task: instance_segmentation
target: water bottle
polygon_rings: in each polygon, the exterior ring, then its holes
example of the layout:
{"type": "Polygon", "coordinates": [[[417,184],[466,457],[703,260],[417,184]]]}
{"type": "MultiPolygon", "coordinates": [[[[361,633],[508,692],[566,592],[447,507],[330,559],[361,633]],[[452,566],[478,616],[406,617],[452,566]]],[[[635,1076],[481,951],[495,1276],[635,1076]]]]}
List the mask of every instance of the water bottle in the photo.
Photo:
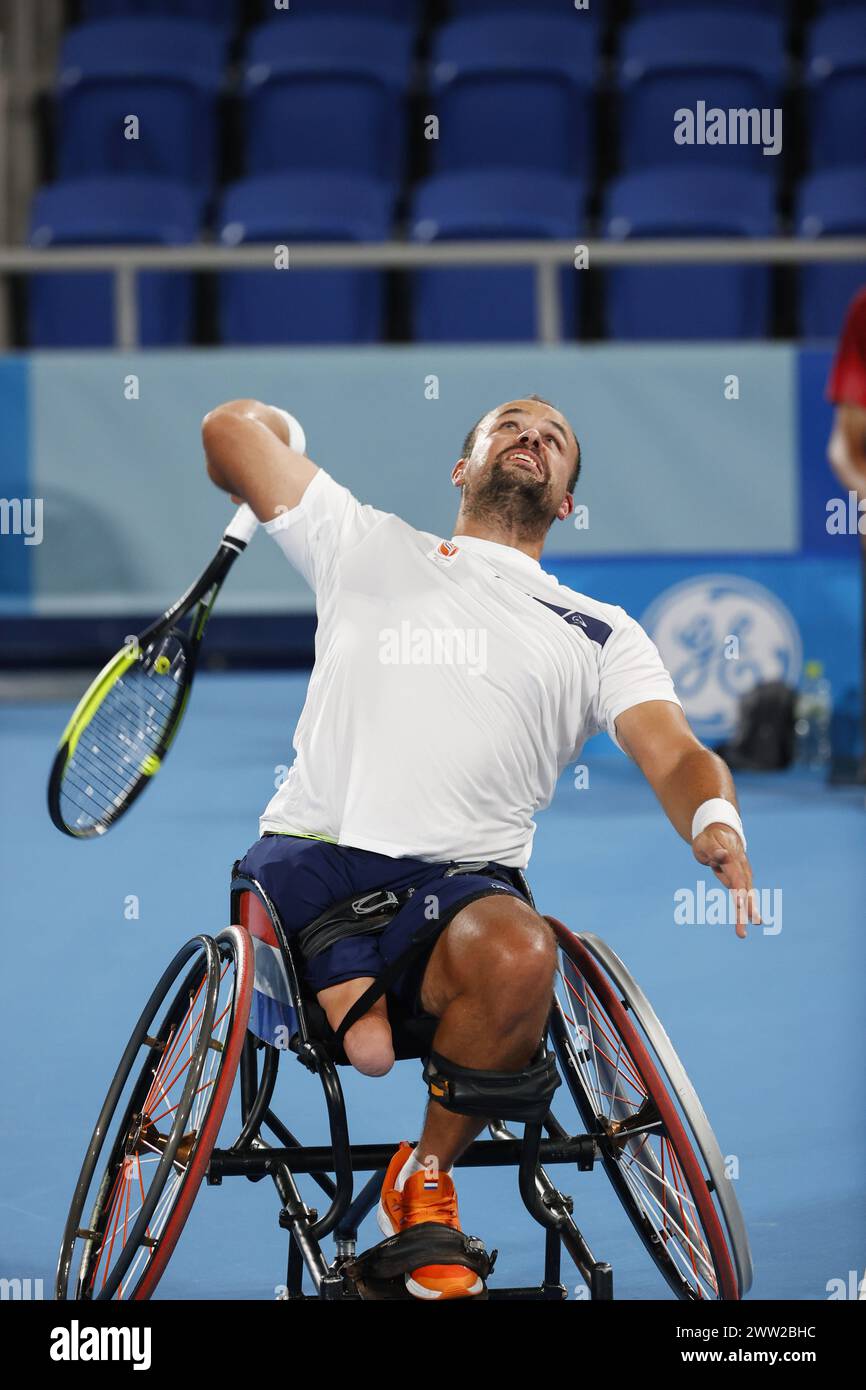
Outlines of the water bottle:
{"type": "Polygon", "coordinates": [[[831,747],[832,695],[830,683],[823,674],[823,663],[816,661],[808,661],[805,666],[804,677],[795,703],[795,760],[799,765],[815,770],[826,768],[831,760],[831,747]]]}

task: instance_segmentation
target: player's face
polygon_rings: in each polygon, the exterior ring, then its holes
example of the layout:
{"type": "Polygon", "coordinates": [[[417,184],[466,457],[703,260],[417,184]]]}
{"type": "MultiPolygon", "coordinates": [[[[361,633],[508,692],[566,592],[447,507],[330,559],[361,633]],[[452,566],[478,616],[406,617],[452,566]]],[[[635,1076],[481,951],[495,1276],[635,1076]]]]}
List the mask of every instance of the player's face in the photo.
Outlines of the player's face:
{"type": "Polygon", "coordinates": [[[501,462],[524,471],[544,482],[561,483],[564,491],[576,461],[576,451],[567,422],[559,412],[541,402],[527,401],[513,401],[490,413],[480,430],[474,453],[479,453],[478,444],[482,445],[486,462],[501,462]]]}
{"type": "Polygon", "coordinates": [[[464,462],[463,480],[471,490],[478,485],[485,491],[494,484],[498,495],[510,493],[516,502],[521,497],[534,520],[541,511],[547,513],[548,523],[571,509],[568,487],[577,460],[577,448],[567,421],[558,411],[541,402],[516,400],[504,404],[489,413],[479,428],[470,458],[464,462]]]}

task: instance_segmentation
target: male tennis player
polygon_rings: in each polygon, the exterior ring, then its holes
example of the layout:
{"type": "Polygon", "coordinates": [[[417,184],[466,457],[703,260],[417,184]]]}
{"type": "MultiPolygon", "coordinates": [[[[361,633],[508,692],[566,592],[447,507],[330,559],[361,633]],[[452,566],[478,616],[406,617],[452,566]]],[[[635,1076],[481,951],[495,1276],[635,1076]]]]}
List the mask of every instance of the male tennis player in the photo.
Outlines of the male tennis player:
{"type": "MultiPolygon", "coordinates": [[[[323,937],[306,958],[308,979],[335,1030],[375,979],[427,928],[426,953],[390,985],[400,1005],[438,1019],[432,1053],[445,1074],[456,1066],[481,1093],[494,1073],[526,1071],[537,1054],[552,1000],[556,945],[548,926],[526,901],[513,874],[529,861],[536,811],[550,804],[559,775],[591,734],[604,729],[641,768],[675,828],[724,886],[737,891],[739,937],[758,916],[733,785],[725,764],[694,738],[655,646],[625,611],[568,589],[541,568],[539,558],[551,524],[569,518],[580,467],[580,446],[565,416],[537,396],[508,402],[484,415],[471,431],[451,475],[462,499],[452,540],[418,531],[398,517],[363,504],[319,466],[289,447],[289,420],[280,410],[247,399],[223,404],[204,418],[203,437],[210,477],[220,487],[247,502],[317,595],[316,661],[294,740],[295,764],[261,817],[261,837],[241,863],[274,899],[288,931],[300,931],[345,899],[387,888],[404,901],[383,931],[323,937]]],[[[388,1169],[379,1210],[379,1224],[388,1236],[424,1221],[460,1228],[451,1165],[485,1124],[431,1099],[418,1146],[402,1143],[388,1169]]],[[[394,1061],[386,1000],[383,996],[343,1033],[347,1057],[370,1076],[385,1073],[394,1061]]],[[[462,1265],[427,1264],[406,1275],[409,1292],[422,1299],[472,1297],[483,1289],[477,1274],[462,1265]]]]}

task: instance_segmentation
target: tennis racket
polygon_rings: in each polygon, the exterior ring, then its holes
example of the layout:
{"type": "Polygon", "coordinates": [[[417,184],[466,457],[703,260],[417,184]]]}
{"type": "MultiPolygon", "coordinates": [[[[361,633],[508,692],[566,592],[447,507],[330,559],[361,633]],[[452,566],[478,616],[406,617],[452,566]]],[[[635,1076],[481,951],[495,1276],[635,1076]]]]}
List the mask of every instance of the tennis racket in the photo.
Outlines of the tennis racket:
{"type": "Polygon", "coordinates": [[[217,596],[236,558],[244,551],[259,523],[246,503],[240,507],[224,533],[218,551],[198,580],[156,621],[135,639],[129,639],[89,686],[62,735],[49,778],[48,807],[52,821],[62,832],[80,839],[104,834],[129,808],[157,773],[176,735],[188,702],[201,642],[217,596]]]}

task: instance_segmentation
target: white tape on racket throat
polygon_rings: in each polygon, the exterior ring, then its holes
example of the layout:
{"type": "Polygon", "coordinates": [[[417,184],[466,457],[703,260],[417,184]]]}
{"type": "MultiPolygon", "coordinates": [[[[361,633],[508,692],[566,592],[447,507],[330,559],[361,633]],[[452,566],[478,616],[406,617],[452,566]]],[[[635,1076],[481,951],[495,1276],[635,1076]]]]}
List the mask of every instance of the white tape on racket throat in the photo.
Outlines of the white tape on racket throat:
{"type": "Polygon", "coordinates": [[[735,807],[729,802],[722,798],[711,798],[700,805],[694,815],[692,825],[692,841],[710,824],[719,823],[727,825],[738,833],[743,843],[744,851],[748,848],[741,819],[735,807]]]}
{"type": "Polygon", "coordinates": [[[225,531],[223,540],[234,540],[245,545],[251,540],[259,525],[258,520],[250,507],[245,502],[238,509],[225,531]]]}

